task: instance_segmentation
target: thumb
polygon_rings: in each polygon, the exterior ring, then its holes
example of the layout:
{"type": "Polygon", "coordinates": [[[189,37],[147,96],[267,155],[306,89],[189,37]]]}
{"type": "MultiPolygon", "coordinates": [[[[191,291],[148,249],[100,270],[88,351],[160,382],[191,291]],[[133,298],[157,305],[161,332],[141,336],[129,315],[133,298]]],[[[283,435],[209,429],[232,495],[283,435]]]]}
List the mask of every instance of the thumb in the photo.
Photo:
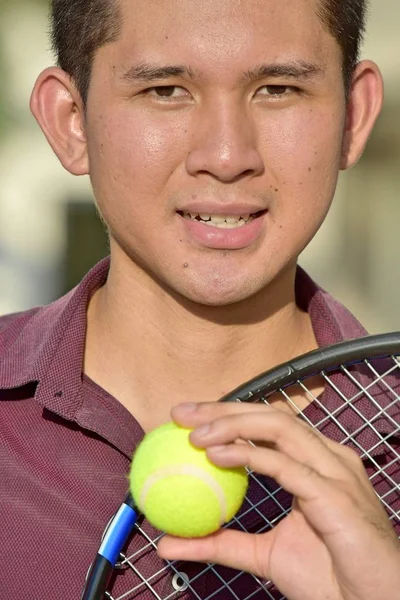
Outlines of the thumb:
{"type": "Polygon", "coordinates": [[[179,560],[218,564],[238,570],[248,572],[260,577],[268,579],[269,550],[271,545],[268,534],[254,535],[229,529],[221,529],[208,537],[187,539],[168,536],[163,536],[158,545],[158,554],[161,558],[169,560],[179,560]]]}

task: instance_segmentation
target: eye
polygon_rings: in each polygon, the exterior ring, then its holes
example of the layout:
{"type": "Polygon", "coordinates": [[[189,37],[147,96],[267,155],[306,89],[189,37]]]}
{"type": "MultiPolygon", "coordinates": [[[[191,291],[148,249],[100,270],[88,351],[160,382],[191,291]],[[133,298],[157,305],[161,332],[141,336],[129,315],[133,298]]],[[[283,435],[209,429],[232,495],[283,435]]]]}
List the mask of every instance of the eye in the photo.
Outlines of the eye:
{"type": "Polygon", "coordinates": [[[268,97],[273,97],[277,98],[280,97],[287,96],[299,90],[293,86],[283,85],[266,85],[259,88],[258,92],[261,92],[261,95],[264,95],[268,97]]]}
{"type": "Polygon", "coordinates": [[[145,94],[150,96],[154,98],[164,99],[173,98],[181,98],[186,96],[187,94],[186,90],[178,86],[174,86],[156,86],[148,89],[144,91],[145,94]]]}

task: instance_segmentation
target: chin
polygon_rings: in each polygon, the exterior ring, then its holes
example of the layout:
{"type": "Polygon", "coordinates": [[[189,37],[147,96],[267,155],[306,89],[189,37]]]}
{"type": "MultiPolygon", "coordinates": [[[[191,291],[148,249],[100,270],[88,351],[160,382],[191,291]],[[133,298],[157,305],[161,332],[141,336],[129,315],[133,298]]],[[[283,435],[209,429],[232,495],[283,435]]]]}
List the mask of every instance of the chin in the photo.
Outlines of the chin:
{"type": "Polygon", "coordinates": [[[215,297],[209,296],[188,296],[188,299],[197,304],[202,306],[215,307],[213,308],[229,306],[240,302],[246,299],[243,297],[237,297],[237,295],[234,295],[222,297],[215,297]]]}
{"type": "Polygon", "coordinates": [[[197,287],[193,287],[189,290],[181,290],[180,293],[189,300],[199,305],[214,307],[220,307],[227,306],[242,302],[254,295],[259,291],[259,287],[252,285],[244,285],[243,279],[238,286],[238,284],[221,286],[201,285],[197,287]]]}
{"type": "Polygon", "coordinates": [[[198,305],[213,307],[222,307],[241,303],[255,296],[271,282],[273,275],[265,269],[253,269],[236,266],[236,269],[229,264],[228,268],[201,269],[189,268],[184,272],[186,276],[182,277],[182,272],[169,272],[169,277],[166,277],[168,271],[164,270],[162,281],[166,289],[177,298],[181,297],[181,301],[185,299],[198,305]]]}

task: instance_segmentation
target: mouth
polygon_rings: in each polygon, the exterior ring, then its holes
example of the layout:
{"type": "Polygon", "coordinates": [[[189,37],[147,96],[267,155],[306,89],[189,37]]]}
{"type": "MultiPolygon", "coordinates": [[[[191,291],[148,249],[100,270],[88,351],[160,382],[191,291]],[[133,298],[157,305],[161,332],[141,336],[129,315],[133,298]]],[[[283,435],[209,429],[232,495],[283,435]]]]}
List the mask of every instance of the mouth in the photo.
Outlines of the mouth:
{"type": "Polygon", "coordinates": [[[203,224],[207,226],[222,229],[236,229],[240,228],[262,216],[268,211],[266,210],[261,210],[254,213],[241,215],[219,214],[208,214],[180,211],[176,211],[181,217],[187,220],[203,224]]]}

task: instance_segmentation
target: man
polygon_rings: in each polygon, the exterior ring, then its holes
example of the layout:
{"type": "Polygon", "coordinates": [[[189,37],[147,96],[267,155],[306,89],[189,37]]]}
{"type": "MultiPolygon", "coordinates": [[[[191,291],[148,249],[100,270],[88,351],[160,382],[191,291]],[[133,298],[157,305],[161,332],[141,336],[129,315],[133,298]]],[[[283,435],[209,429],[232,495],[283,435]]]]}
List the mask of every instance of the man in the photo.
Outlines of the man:
{"type": "Polygon", "coordinates": [[[6,598],[77,598],[104,527],[125,493],[130,458],[143,433],[170,419],[191,427],[206,426],[206,438],[195,432],[192,441],[209,449],[209,455],[220,466],[245,463],[278,480],[295,498],[294,511],[266,537],[226,532],[198,541],[162,540],[159,556],[186,560],[213,561],[271,579],[289,600],[399,600],[400,550],[398,540],[367,479],[361,462],[353,452],[314,434],[291,415],[287,407],[223,406],[214,403],[221,395],[261,371],[318,346],[365,333],[352,316],[297,268],[297,257],[314,236],[330,208],[339,171],[353,166],[361,155],[382,105],[382,78],[375,63],[357,61],[365,14],[365,2],[322,0],[52,0],[53,39],[60,66],[47,69],[39,76],[31,98],[31,109],[64,167],[74,175],[90,175],[96,203],[109,232],[111,259],[97,266],[71,294],[50,306],[2,318],[0,383],[4,504],[2,593],[6,598]],[[241,437],[278,443],[274,459],[244,446],[230,443],[241,437]]]}

